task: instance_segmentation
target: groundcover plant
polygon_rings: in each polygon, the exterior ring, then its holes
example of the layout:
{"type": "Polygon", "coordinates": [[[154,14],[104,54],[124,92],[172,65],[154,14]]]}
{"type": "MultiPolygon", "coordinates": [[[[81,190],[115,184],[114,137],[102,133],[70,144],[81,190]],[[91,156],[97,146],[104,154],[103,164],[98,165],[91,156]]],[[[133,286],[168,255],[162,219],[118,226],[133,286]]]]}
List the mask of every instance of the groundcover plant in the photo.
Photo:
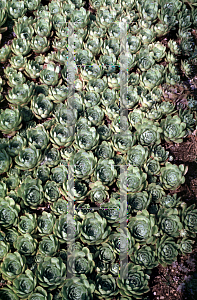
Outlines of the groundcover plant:
{"type": "Polygon", "coordinates": [[[0,79],[0,130],[1,134],[0,149],[0,272],[1,279],[0,300],[17,300],[22,299],[35,300],[148,299],[149,280],[152,269],[160,264],[165,267],[173,263],[180,254],[191,253],[197,231],[197,210],[194,205],[187,206],[175,191],[184,183],[187,169],[183,164],[177,166],[165,148],[165,143],[179,143],[196,129],[196,116],[197,100],[188,95],[187,106],[178,107],[164,96],[166,90],[181,83],[182,78],[190,78],[194,73],[197,60],[197,49],[194,33],[197,28],[197,1],[161,0],[92,0],[84,2],[80,0],[54,0],[50,1],[32,0],[0,0],[0,60],[3,73],[0,79]],[[5,44],[4,37],[7,31],[12,32],[12,40],[5,44]]]}

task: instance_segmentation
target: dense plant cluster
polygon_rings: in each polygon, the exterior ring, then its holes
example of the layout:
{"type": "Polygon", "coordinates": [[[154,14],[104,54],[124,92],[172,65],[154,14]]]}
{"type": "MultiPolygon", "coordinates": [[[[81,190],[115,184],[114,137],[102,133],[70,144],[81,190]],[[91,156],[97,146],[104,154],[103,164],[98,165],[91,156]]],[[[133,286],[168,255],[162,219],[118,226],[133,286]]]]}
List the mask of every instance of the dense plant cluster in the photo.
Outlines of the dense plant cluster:
{"type": "Polygon", "coordinates": [[[0,60],[4,67],[4,74],[0,81],[0,131],[2,135],[0,143],[0,261],[0,273],[5,286],[0,289],[0,300],[16,300],[21,299],[38,300],[143,299],[149,290],[148,283],[152,269],[160,264],[166,266],[176,260],[177,255],[191,252],[197,230],[197,210],[194,205],[188,207],[174,192],[184,183],[187,169],[184,165],[176,165],[161,142],[180,143],[196,126],[196,99],[190,99],[188,108],[177,110],[174,103],[163,99],[162,84],[175,85],[181,81],[181,74],[187,77],[191,75],[196,61],[197,50],[192,30],[197,28],[197,2],[193,0],[184,1],[174,0],[124,0],[120,1],[90,0],[90,10],[82,0],[53,0],[44,5],[41,0],[0,0],[0,39],[9,26],[13,27],[14,38],[11,44],[1,45],[0,60]],[[178,37],[162,43],[162,38],[177,30],[178,37]]]}

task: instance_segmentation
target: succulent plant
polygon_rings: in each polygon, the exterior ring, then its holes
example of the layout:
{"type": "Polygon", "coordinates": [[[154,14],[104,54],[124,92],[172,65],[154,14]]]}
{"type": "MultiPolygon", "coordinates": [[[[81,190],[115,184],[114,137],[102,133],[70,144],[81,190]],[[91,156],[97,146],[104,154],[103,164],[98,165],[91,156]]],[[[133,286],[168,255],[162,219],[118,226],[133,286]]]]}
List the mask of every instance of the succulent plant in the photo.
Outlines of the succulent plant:
{"type": "Polygon", "coordinates": [[[81,235],[80,237],[81,241],[86,243],[89,245],[95,245],[100,244],[101,240],[103,243],[107,238],[111,230],[111,229],[108,225],[107,227],[107,222],[105,218],[103,218],[97,213],[89,213],[86,215],[86,219],[82,221],[81,231],[81,235]]]}
{"type": "Polygon", "coordinates": [[[139,244],[143,244],[142,245],[146,243],[148,244],[152,244],[156,242],[155,236],[156,236],[158,232],[158,228],[155,224],[154,218],[151,214],[150,216],[147,210],[142,210],[137,213],[136,217],[130,219],[128,226],[131,232],[131,234],[139,244]]]}
{"type": "Polygon", "coordinates": [[[127,158],[127,162],[131,165],[135,167],[140,167],[144,164],[147,159],[148,155],[148,152],[146,148],[140,145],[138,145],[131,147],[132,148],[128,151],[127,158]]]}
{"type": "Polygon", "coordinates": [[[37,222],[35,214],[33,215],[32,215],[28,213],[24,214],[26,215],[20,217],[20,219],[18,223],[18,231],[22,234],[32,234],[36,231],[37,227],[37,222]]]}
{"type": "Polygon", "coordinates": [[[0,185],[0,198],[4,198],[7,194],[7,188],[5,183],[3,182],[1,182],[0,185]]]}
{"type": "Polygon", "coordinates": [[[177,258],[179,247],[180,246],[176,244],[174,238],[170,237],[166,236],[168,235],[163,235],[160,240],[158,238],[157,243],[157,247],[156,254],[157,252],[158,261],[161,265],[165,267],[169,264],[173,264],[171,263],[177,259],[177,258]]]}
{"type": "Polygon", "coordinates": [[[56,219],[56,217],[55,216],[51,214],[46,212],[47,211],[43,211],[41,216],[38,217],[37,222],[37,227],[39,237],[47,235],[51,233],[52,233],[53,229],[56,219]]]}
{"type": "Polygon", "coordinates": [[[114,150],[117,151],[122,152],[120,153],[125,153],[130,150],[135,143],[136,140],[134,135],[132,134],[130,130],[127,130],[123,132],[125,133],[119,132],[115,133],[112,138],[113,146],[114,150]]]}
{"type": "Polygon", "coordinates": [[[48,134],[47,133],[43,126],[41,124],[39,127],[39,125],[35,128],[29,128],[26,133],[28,142],[31,147],[32,145],[36,147],[36,149],[38,149],[42,150],[46,148],[48,144],[49,140],[48,134]]]}
{"type": "Polygon", "coordinates": [[[38,18],[36,21],[36,23],[34,23],[34,27],[35,31],[39,36],[43,37],[47,37],[51,34],[52,22],[51,23],[50,18],[45,17],[43,18],[38,18]]]}
{"type": "Polygon", "coordinates": [[[26,261],[25,257],[20,255],[18,252],[13,252],[15,253],[8,253],[5,257],[1,264],[0,268],[2,275],[2,276],[4,279],[5,280],[12,280],[16,278],[19,275],[24,272],[26,265],[26,261]]]}
{"type": "Polygon", "coordinates": [[[96,166],[95,171],[93,175],[93,180],[96,181],[100,181],[105,185],[112,185],[115,180],[115,178],[117,174],[117,172],[114,165],[114,161],[113,160],[103,159],[99,159],[99,160],[96,166]]]}
{"type": "Polygon", "coordinates": [[[81,235],[81,231],[80,233],[81,223],[79,222],[74,220],[71,215],[63,214],[56,220],[56,222],[53,231],[54,231],[54,235],[59,238],[60,243],[71,242],[81,235]]]}
{"type": "Polygon", "coordinates": [[[23,72],[18,71],[18,72],[14,69],[11,67],[7,67],[4,72],[5,72],[6,76],[8,80],[8,85],[11,87],[13,87],[18,84],[22,84],[25,83],[26,79],[22,73],[23,72]]]}
{"type": "Polygon", "coordinates": [[[146,172],[149,176],[158,175],[160,172],[160,165],[158,160],[156,159],[149,158],[146,163],[145,162],[144,168],[146,172]]]}
{"type": "Polygon", "coordinates": [[[38,251],[41,255],[46,256],[54,256],[57,252],[59,248],[59,246],[58,239],[53,235],[48,235],[50,236],[43,237],[40,243],[39,244],[39,251],[38,251]]]}
{"type": "Polygon", "coordinates": [[[115,280],[111,274],[107,275],[103,275],[101,274],[97,275],[95,285],[95,294],[98,299],[102,299],[104,297],[108,297],[108,299],[112,299],[112,297],[116,296],[118,293],[117,285],[115,280]],[[106,286],[108,287],[106,290],[106,286]]]}
{"type": "Polygon", "coordinates": [[[74,173],[76,177],[76,178],[85,179],[89,177],[93,172],[93,170],[96,164],[96,160],[92,152],[87,152],[83,150],[79,150],[78,152],[72,155],[71,156],[69,162],[71,166],[71,168],[73,168],[74,173]]]}
{"type": "Polygon", "coordinates": [[[132,237],[128,228],[121,228],[117,227],[115,232],[112,232],[109,237],[109,241],[113,248],[115,253],[119,255],[120,259],[125,259],[129,252],[132,248],[134,246],[135,242],[134,238],[132,237]]]}
{"type": "Polygon", "coordinates": [[[132,212],[136,212],[141,211],[144,209],[147,209],[150,203],[150,197],[149,197],[147,192],[143,191],[142,192],[138,192],[133,194],[128,194],[128,203],[132,212]]]}
{"type": "Polygon", "coordinates": [[[62,125],[69,126],[74,125],[76,123],[77,117],[77,111],[74,109],[69,109],[66,105],[60,104],[57,109],[55,113],[55,117],[57,121],[58,122],[62,125]]]}
{"type": "Polygon", "coordinates": [[[14,200],[12,198],[8,197],[4,199],[2,198],[0,198],[1,207],[0,210],[0,223],[2,227],[8,228],[14,226],[16,226],[18,219],[18,214],[20,210],[20,205],[16,204],[14,200]]]}
{"type": "Polygon", "coordinates": [[[165,196],[165,192],[162,186],[154,182],[148,185],[148,190],[149,198],[156,203],[160,201],[162,198],[163,197],[165,196]]]}
{"type": "Polygon", "coordinates": [[[68,205],[67,201],[61,198],[59,198],[56,202],[55,201],[51,207],[52,211],[57,215],[60,215],[64,213],[67,213],[67,205],[68,205]]]}
{"type": "Polygon", "coordinates": [[[130,263],[124,267],[122,271],[121,278],[117,278],[117,284],[120,289],[120,292],[122,296],[131,297],[143,297],[141,296],[149,291],[148,283],[149,275],[143,272],[141,266],[137,265],[132,264],[134,263],[130,263]],[[128,276],[125,275],[128,274],[128,276]]]}
{"type": "Polygon", "coordinates": [[[82,251],[76,250],[74,251],[69,258],[68,263],[68,272],[69,272],[75,276],[79,276],[82,274],[86,274],[86,276],[92,272],[95,264],[93,260],[93,255],[92,255],[87,247],[84,247],[80,250],[82,251]]]}
{"type": "Polygon", "coordinates": [[[185,178],[184,176],[187,172],[187,168],[183,165],[179,165],[179,166],[171,164],[172,163],[167,162],[164,167],[161,168],[161,173],[160,178],[164,189],[169,189],[174,190],[178,188],[179,186],[185,182],[185,178]]]}
{"type": "Polygon", "coordinates": [[[44,119],[50,116],[52,112],[53,107],[53,103],[52,103],[50,98],[49,97],[44,95],[45,94],[39,94],[38,97],[34,96],[31,102],[31,108],[33,113],[36,117],[38,119],[44,119]]]}
{"type": "Polygon", "coordinates": [[[17,295],[11,290],[8,288],[2,288],[0,291],[0,295],[2,299],[3,300],[9,299],[13,300],[17,300],[19,299],[17,295]]]}
{"type": "Polygon", "coordinates": [[[48,51],[50,47],[49,40],[48,42],[46,37],[42,37],[38,35],[32,38],[30,46],[32,50],[36,53],[43,53],[48,51]]]}
{"type": "Polygon", "coordinates": [[[2,63],[7,62],[5,61],[9,58],[11,51],[11,47],[10,49],[9,45],[6,45],[0,49],[0,62],[2,63]]]}
{"type": "Polygon", "coordinates": [[[99,245],[95,254],[95,258],[99,259],[98,260],[108,264],[114,261],[115,261],[116,255],[113,250],[112,246],[107,243],[103,243],[100,247],[99,245]]]}
{"type": "Polygon", "coordinates": [[[54,181],[47,181],[45,185],[44,186],[44,194],[46,201],[50,202],[54,202],[57,201],[57,200],[60,196],[60,192],[58,186],[58,184],[54,181]]]}
{"type": "Polygon", "coordinates": [[[38,278],[38,281],[40,285],[46,288],[50,291],[55,289],[57,287],[61,287],[63,284],[66,277],[66,267],[61,258],[53,257],[55,258],[47,257],[46,257],[42,263],[38,264],[37,271],[36,269],[36,274],[38,278]]]}
{"type": "Polygon", "coordinates": [[[14,135],[16,131],[20,129],[22,126],[21,122],[22,120],[21,114],[19,110],[17,109],[12,110],[10,109],[0,110],[0,131],[5,134],[7,134],[14,135]]]}
{"type": "Polygon", "coordinates": [[[16,293],[16,295],[23,299],[30,295],[36,286],[37,282],[37,278],[34,275],[32,271],[26,269],[25,274],[22,274],[18,276],[18,277],[14,279],[13,284],[14,285],[10,288],[16,293]]]}
{"type": "Polygon", "coordinates": [[[167,142],[171,142],[172,141],[176,143],[180,143],[183,141],[183,137],[185,137],[186,133],[184,129],[186,128],[186,124],[180,121],[182,120],[177,116],[176,115],[172,117],[171,116],[167,116],[166,119],[161,121],[161,126],[163,130],[164,137],[167,142]]]}
{"type": "Polygon", "coordinates": [[[22,198],[24,204],[27,206],[31,207],[32,209],[36,209],[38,205],[40,205],[43,201],[43,188],[41,184],[41,180],[37,179],[32,179],[29,175],[22,183],[19,188],[17,192],[18,196],[21,198],[22,198]]]}
{"type": "Polygon", "coordinates": [[[27,83],[17,85],[12,88],[6,96],[7,101],[13,105],[17,105],[24,106],[31,101],[33,94],[34,88],[33,90],[34,85],[31,83],[27,82],[27,83]]]}
{"type": "Polygon", "coordinates": [[[183,227],[181,223],[180,219],[178,215],[178,211],[177,209],[167,208],[169,209],[163,208],[162,207],[158,213],[160,227],[162,231],[163,234],[166,234],[172,237],[178,237],[183,227]]]}
{"type": "Polygon", "coordinates": [[[51,174],[52,172],[51,177],[50,175],[52,181],[56,182],[56,183],[58,186],[63,184],[67,179],[67,173],[68,173],[67,169],[64,165],[60,165],[56,167],[51,169],[51,174]]]}
{"type": "Polygon", "coordinates": [[[39,286],[37,286],[33,292],[29,297],[30,300],[32,300],[36,297],[39,297],[44,300],[52,300],[52,296],[49,292],[48,294],[47,291],[43,288],[39,286]]]}
{"type": "Polygon", "coordinates": [[[66,279],[66,280],[62,288],[61,295],[62,293],[62,299],[67,300],[74,300],[75,298],[75,294],[79,294],[81,297],[81,298],[85,297],[87,300],[91,300],[93,299],[92,295],[95,289],[95,287],[93,283],[89,283],[86,276],[83,274],[81,274],[80,277],[74,277],[70,279],[66,279]]]}
{"type": "Polygon", "coordinates": [[[108,191],[107,193],[108,187],[104,186],[101,181],[97,181],[93,183],[90,183],[89,187],[91,188],[90,193],[89,191],[90,197],[92,202],[102,203],[108,196],[108,191]]]}
{"type": "Polygon", "coordinates": [[[12,52],[16,55],[20,55],[25,56],[29,54],[31,50],[30,46],[30,42],[27,40],[23,38],[15,38],[13,41],[11,48],[12,52]]]}
{"type": "Polygon", "coordinates": [[[64,197],[66,197],[67,200],[75,200],[79,202],[84,202],[85,199],[88,193],[87,186],[85,182],[81,182],[79,179],[75,179],[73,182],[73,179],[71,179],[67,181],[66,184],[63,184],[63,189],[60,189],[61,192],[64,197]]]}
{"type": "MultiPolygon", "coordinates": [[[[58,75],[60,71],[60,68],[51,63],[48,63],[45,69],[41,70],[40,75],[40,79],[42,83],[48,85],[52,86],[57,85],[58,81],[58,75]]],[[[46,45],[45,46],[46,48],[46,45]]]]}
{"type": "Polygon", "coordinates": [[[38,168],[34,170],[34,177],[40,179],[43,183],[47,181],[49,178],[50,168],[46,167],[48,166],[43,165],[42,166],[38,166],[38,168]]]}
{"type": "Polygon", "coordinates": [[[32,236],[28,233],[25,234],[21,236],[18,236],[16,240],[13,244],[16,249],[18,252],[19,253],[26,256],[33,255],[35,254],[37,245],[37,242],[34,238],[33,240],[32,236]]]}
{"type": "Polygon", "coordinates": [[[146,180],[147,176],[145,172],[144,174],[143,171],[137,167],[129,166],[126,171],[122,174],[120,175],[118,180],[117,185],[122,191],[127,191],[125,192],[132,193],[139,192],[146,187],[147,183],[146,180]]]}
{"type": "Polygon", "coordinates": [[[167,195],[163,197],[160,201],[162,205],[163,206],[167,208],[171,208],[178,207],[181,203],[181,197],[177,197],[177,194],[173,194],[171,197],[171,195],[167,195]]]}
{"type": "Polygon", "coordinates": [[[153,123],[152,121],[145,119],[144,118],[142,124],[136,124],[137,133],[137,137],[139,142],[142,146],[152,146],[153,144],[156,145],[160,143],[160,134],[162,133],[162,129],[160,128],[159,124],[155,122],[153,123]]]}
{"type": "Polygon", "coordinates": [[[40,64],[38,62],[31,60],[29,60],[25,65],[25,73],[27,76],[33,78],[31,79],[35,79],[39,77],[41,69],[42,69],[40,64]]]}
{"type": "Polygon", "coordinates": [[[184,203],[182,207],[181,218],[184,225],[184,227],[188,233],[191,237],[195,237],[196,235],[196,216],[197,210],[193,208],[195,208],[195,204],[192,205],[187,208],[185,204],[184,203]]]}
{"type": "Polygon", "coordinates": [[[41,151],[34,146],[29,146],[31,147],[24,147],[20,150],[18,154],[15,158],[16,167],[22,170],[33,170],[39,163],[41,159],[41,151]]]}
{"type": "Polygon", "coordinates": [[[4,149],[0,150],[0,174],[2,174],[8,171],[11,165],[12,161],[11,157],[10,157],[4,149]]]}
{"type": "Polygon", "coordinates": [[[14,32],[17,37],[20,38],[28,40],[32,40],[31,39],[34,33],[33,27],[29,24],[26,23],[28,22],[19,22],[17,23],[16,23],[13,29],[14,29],[14,32]]]}
{"type": "Polygon", "coordinates": [[[191,253],[192,251],[192,246],[194,243],[194,241],[192,240],[186,239],[188,238],[184,238],[181,240],[179,240],[180,248],[181,253],[184,255],[188,254],[186,253],[191,253]]]}
{"type": "Polygon", "coordinates": [[[57,166],[60,162],[60,155],[59,151],[55,148],[51,147],[53,148],[47,149],[46,149],[44,154],[45,154],[44,160],[45,166],[47,166],[51,168],[52,167],[53,167],[57,166]]]}
{"type": "Polygon", "coordinates": [[[3,260],[6,255],[7,255],[10,250],[10,245],[2,241],[0,241],[0,260],[3,260]]]}
{"type": "Polygon", "coordinates": [[[109,224],[113,227],[119,226],[119,223],[126,221],[127,215],[127,208],[126,201],[124,201],[120,202],[120,199],[118,199],[111,197],[110,199],[110,203],[105,203],[101,204],[101,206],[100,215],[106,219],[109,224]]]}
{"type": "Polygon", "coordinates": [[[161,164],[162,164],[168,159],[169,153],[169,152],[165,150],[165,148],[160,145],[156,145],[154,148],[152,153],[151,154],[153,157],[157,158],[160,163],[161,164]]]}
{"type": "Polygon", "coordinates": [[[145,245],[140,248],[139,249],[139,244],[137,243],[134,248],[135,248],[134,252],[130,255],[131,261],[137,265],[140,265],[142,268],[147,269],[151,269],[157,266],[158,266],[158,264],[155,253],[155,246],[147,246],[145,245]]]}

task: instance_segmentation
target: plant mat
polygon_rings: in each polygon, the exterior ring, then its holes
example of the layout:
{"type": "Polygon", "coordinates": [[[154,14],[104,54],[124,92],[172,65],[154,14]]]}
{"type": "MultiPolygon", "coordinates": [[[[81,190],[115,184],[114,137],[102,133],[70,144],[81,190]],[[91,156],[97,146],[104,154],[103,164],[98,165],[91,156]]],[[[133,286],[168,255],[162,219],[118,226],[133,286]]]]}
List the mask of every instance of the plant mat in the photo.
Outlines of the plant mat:
{"type": "MultiPolygon", "coordinates": [[[[193,300],[197,299],[197,294],[195,290],[195,284],[197,287],[197,281],[196,277],[197,271],[196,261],[197,255],[197,248],[195,248],[192,253],[184,256],[178,257],[178,260],[171,265],[165,268],[160,265],[153,270],[149,284],[150,289],[149,298],[154,300],[158,299],[181,300],[193,300]]],[[[186,183],[177,190],[173,191],[173,193],[178,193],[178,196],[182,196],[184,201],[194,203],[197,199],[197,165],[196,161],[197,153],[197,145],[196,131],[186,138],[182,144],[171,144],[165,143],[165,147],[170,153],[174,159],[173,163],[178,165],[183,163],[189,167],[186,176],[186,183]]],[[[195,77],[190,80],[190,82],[172,87],[171,90],[165,90],[164,95],[164,100],[176,103],[177,109],[186,107],[187,103],[186,99],[192,90],[195,94],[197,78],[195,77]]],[[[13,33],[8,30],[3,36],[2,45],[11,43],[13,38],[13,33]]],[[[43,210],[49,212],[51,211],[49,203],[45,203],[40,207],[38,207],[36,213],[41,214],[43,210]]],[[[161,41],[166,46],[167,41],[172,37],[168,36],[161,41]]],[[[86,1],[86,8],[94,13],[88,1],[86,1]]],[[[0,288],[6,286],[6,282],[1,281],[0,284],[0,288]]],[[[112,122],[106,116],[105,121],[106,125],[112,122]]],[[[0,106],[4,108],[8,107],[7,103],[2,103],[0,106]]],[[[41,1],[44,5],[48,4],[48,1],[41,1]]],[[[4,70],[0,68],[0,74],[1,76],[4,70]]],[[[112,186],[111,189],[116,193],[115,187],[112,186]]],[[[3,68],[6,68],[7,63],[3,64],[3,68]]],[[[196,32],[194,31],[194,36],[196,36],[196,32]]],[[[5,92],[7,95],[7,91],[5,88],[5,92]]],[[[116,300],[115,296],[112,300],[116,300]]]]}

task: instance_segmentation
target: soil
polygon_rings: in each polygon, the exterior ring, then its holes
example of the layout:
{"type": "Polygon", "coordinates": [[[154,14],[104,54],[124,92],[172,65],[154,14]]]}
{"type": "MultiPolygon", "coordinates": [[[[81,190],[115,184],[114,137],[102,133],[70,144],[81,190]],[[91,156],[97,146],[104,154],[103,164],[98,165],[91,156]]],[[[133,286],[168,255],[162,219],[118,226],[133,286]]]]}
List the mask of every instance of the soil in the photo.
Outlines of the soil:
{"type": "MultiPolygon", "coordinates": [[[[161,299],[166,300],[197,300],[197,247],[196,245],[191,253],[184,256],[178,256],[177,261],[165,268],[160,265],[156,268],[152,270],[152,274],[149,283],[150,290],[149,295],[150,300],[157,300],[161,299]]],[[[183,143],[178,144],[170,143],[172,144],[165,143],[165,147],[175,159],[172,163],[188,165],[188,170],[185,176],[185,184],[178,189],[172,192],[176,193],[189,205],[196,203],[197,199],[197,141],[196,130],[184,140],[183,143]]]]}
{"type": "Polygon", "coordinates": [[[149,283],[151,291],[149,292],[150,299],[156,300],[160,299],[167,300],[195,300],[197,296],[197,286],[195,282],[197,277],[197,268],[196,264],[197,252],[197,248],[195,248],[191,254],[179,257],[178,256],[178,260],[168,267],[164,268],[160,265],[154,269],[149,283]]]}

